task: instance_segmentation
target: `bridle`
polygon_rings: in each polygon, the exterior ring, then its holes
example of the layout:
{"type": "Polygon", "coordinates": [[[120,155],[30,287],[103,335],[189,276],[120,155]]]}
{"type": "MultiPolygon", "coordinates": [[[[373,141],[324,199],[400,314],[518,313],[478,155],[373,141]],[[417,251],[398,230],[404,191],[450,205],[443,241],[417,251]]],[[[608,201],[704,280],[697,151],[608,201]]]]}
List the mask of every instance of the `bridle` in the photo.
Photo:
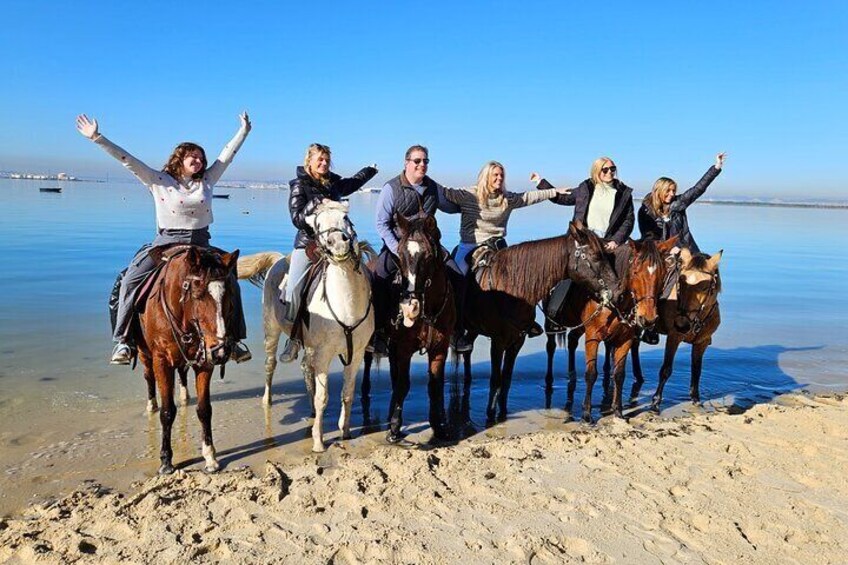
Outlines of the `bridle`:
{"type": "MultiPolygon", "coordinates": [[[[344,218],[345,222],[344,227],[333,226],[316,232],[314,235],[320,252],[323,257],[336,264],[340,264],[346,262],[352,255],[355,259],[355,270],[360,271],[361,256],[357,243],[357,234],[352,223],[346,214],[344,218]],[[335,256],[329,249],[328,236],[335,233],[338,233],[345,237],[348,243],[348,251],[344,256],[340,257],[335,256]]],[[[321,210],[316,215],[316,223],[319,216],[323,213],[330,210],[321,210]]]]}
{"type": "MultiPolygon", "coordinates": [[[[226,284],[227,276],[213,278],[191,274],[185,276],[181,284],[181,294],[179,302],[184,305],[184,312],[190,309],[193,316],[188,321],[190,329],[184,331],[175,316],[169,305],[165,291],[166,287],[167,274],[173,258],[187,251],[182,251],[166,259],[157,295],[158,299],[169,325],[175,343],[187,367],[198,367],[210,364],[207,357],[204,334],[198,319],[197,306],[199,299],[191,290],[192,281],[206,281],[207,285],[213,282],[222,282],[226,284]],[[196,354],[190,358],[188,352],[194,346],[196,354]]],[[[227,346],[225,342],[209,350],[212,354],[227,346]]]]}
{"type": "Polygon", "coordinates": [[[611,301],[612,292],[596,266],[589,258],[587,252],[589,244],[580,245],[575,242],[575,249],[574,256],[575,260],[584,262],[598,283],[601,288],[600,292],[593,293],[596,300],[601,308],[605,306],[615,308],[611,301]]]}
{"type": "Polygon", "coordinates": [[[686,319],[690,325],[690,329],[687,334],[697,335],[702,331],[706,321],[708,320],[718,305],[718,300],[710,300],[718,293],[718,273],[717,271],[710,274],[709,286],[706,292],[696,308],[692,309],[687,309],[682,298],[682,294],[681,290],[683,286],[681,282],[682,276],[678,278],[678,316],[686,319]],[[709,308],[705,311],[709,303],[709,308]]]}

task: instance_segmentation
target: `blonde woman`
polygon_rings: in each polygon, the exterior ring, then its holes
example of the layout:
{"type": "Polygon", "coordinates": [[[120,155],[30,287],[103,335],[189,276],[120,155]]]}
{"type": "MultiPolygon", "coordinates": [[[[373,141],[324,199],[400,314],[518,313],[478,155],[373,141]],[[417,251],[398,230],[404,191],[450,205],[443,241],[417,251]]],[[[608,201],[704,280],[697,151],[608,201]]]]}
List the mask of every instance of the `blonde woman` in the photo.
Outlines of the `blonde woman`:
{"type": "Polygon", "coordinates": [[[701,196],[720,173],[725,159],[725,153],[719,153],[716,157],[715,165],[711,166],[698,182],[683,194],[677,195],[677,183],[668,177],[661,177],[655,182],[651,192],[644,199],[638,214],[639,227],[642,238],[663,241],[676,235],[679,239],[678,247],[687,247],[692,254],[696,254],[700,251],[690,231],[685,209],[701,196]]]}
{"type": "Polygon", "coordinates": [[[506,246],[507,224],[511,213],[515,209],[540,203],[560,195],[566,196],[570,194],[570,189],[551,188],[520,193],[506,192],[505,167],[497,161],[490,161],[483,166],[479,173],[475,191],[445,188],[446,199],[461,207],[460,243],[456,255],[456,262],[464,274],[468,272],[469,266],[466,260],[469,252],[481,244],[489,244],[499,249],[506,246]]]}
{"type": "MultiPolygon", "coordinates": [[[[344,178],[330,171],[331,165],[331,149],[325,145],[314,143],[307,148],[303,166],[297,168],[296,178],[290,181],[289,209],[293,224],[298,228],[294,243],[294,249],[290,258],[290,264],[284,299],[287,320],[293,323],[300,307],[301,297],[294,291],[310,265],[305,250],[308,243],[314,239],[314,235],[305,218],[313,213],[323,199],[338,201],[356,191],[377,174],[376,165],[365,167],[352,177],[344,178]]],[[[293,336],[289,338],[280,357],[282,362],[290,362],[297,358],[300,347],[296,329],[293,336]]]]}

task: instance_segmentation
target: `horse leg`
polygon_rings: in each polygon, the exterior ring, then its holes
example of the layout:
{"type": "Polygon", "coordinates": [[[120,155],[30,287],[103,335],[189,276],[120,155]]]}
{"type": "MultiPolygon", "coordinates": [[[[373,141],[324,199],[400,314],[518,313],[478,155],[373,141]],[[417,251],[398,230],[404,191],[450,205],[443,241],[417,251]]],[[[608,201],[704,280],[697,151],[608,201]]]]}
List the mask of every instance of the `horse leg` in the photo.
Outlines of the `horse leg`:
{"type": "Polygon", "coordinates": [[[505,421],[508,413],[507,406],[508,397],[511,386],[512,377],[517,356],[524,342],[524,338],[520,338],[514,343],[509,346],[506,350],[504,358],[503,369],[501,378],[502,382],[502,387],[499,402],[499,406],[498,421],[505,421]]]}
{"type": "Polygon", "coordinates": [[[640,344],[641,340],[637,338],[632,340],[631,349],[632,368],[634,379],[630,394],[630,401],[635,404],[636,399],[639,395],[644,382],[639,352],[640,344]]]}
{"type": "Polygon", "coordinates": [[[444,402],[444,396],[445,380],[444,375],[445,371],[446,351],[430,351],[428,354],[428,381],[429,411],[429,421],[435,439],[446,439],[447,435],[444,402]]]}
{"type": "Polygon", "coordinates": [[[265,388],[262,400],[263,405],[270,406],[272,401],[272,396],[271,389],[273,377],[277,364],[277,351],[282,329],[275,322],[271,323],[266,319],[264,345],[266,355],[265,364],[265,388]]]}
{"type": "Polygon", "coordinates": [[[463,418],[466,423],[470,421],[470,393],[472,381],[471,364],[471,352],[463,352],[463,357],[464,377],[462,399],[461,410],[463,418]]]}
{"type": "Polygon", "coordinates": [[[212,409],[210,395],[210,383],[212,375],[212,370],[196,370],[196,383],[197,405],[196,412],[202,427],[203,440],[202,441],[202,454],[205,460],[204,472],[213,473],[218,471],[220,466],[217,460],[212,434],[212,427],[211,423],[212,415],[212,409]]]}
{"type": "Polygon", "coordinates": [[[611,353],[614,358],[614,370],[613,379],[614,383],[613,400],[613,413],[615,418],[623,418],[623,388],[625,377],[626,360],[633,340],[627,339],[622,343],[612,347],[611,353]]]}
{"type": "Polygon", "coordinates": [[[504,351],[498,340],[493,338],[491,342],[490,353],[491,368],[489,396],[487,407],[487,423],[494,423],[496,416],[496,408],[497,402],[501,393],[502,382],[502,378],[501,374],[504,351]]]}
{"type": "Polygon", "coordinates": [[[162,428],[162,436],[160,452],[160,467],[158,471],[159,475],[172,474],[175,470],[172,463],[173,455],[171,445],[171,436],[172,426],[176,416],[177,408],[173,398],[174,386],[174,368],[163,358],[155,358],[153,366],[161,402],[160,421],[162,428]]]}
{"type": "MultiPolygon", "coordinates": [[[[370,406],[371,380],[371,368],[373,361],[373,353],[366,351],[364,355],[364,365],[361,388],[361,397],[363,405],[367,400],[370,406]]],[[[364,414],[368,412],[363,409],[364,414]]]]}
{"type": "Polygon", "coordinates": [[[353,438],[350,429],[350,419],[353,400],[355,395],[356,375],[360,360],[355,355],[350,364],[343,369],[344,382],[343,382],[341,411],[338,424],[344,441],[353,438]]]}
{"type": "Polygon", "coordinates": [[[666,344],[663,363],[660,370],[658,386],[652,400],[651,410],[658,413],[661,405],[664,386],[672,374],[674,358],[680,343],[679,338],[669,335],[666,340],[666,344]]]}
{"type": "Polygon", "coordinates": [[[553,365],[556,348],[556,338],[555,334],[548,334],[546,343],[547,367],[545,378],[545,409],[551,409],[553,390],[553,365]]]}
{"type": "Polygon", "coordinates": [[[604,355],[603,374],[604,404],[608,405],[611,389],[612,382],[611,377],[611,361],[614,356],[614,348],[608,341],[604,341],[604,355]]]}
{"type": "Polygon", "coordinates": [[[581,328],[575,328],[569,332],[567,337],[568,359],[568,372],[567,399],[564,410],[570,414],[573,408],[574,396],[577,382],[576,361],[576,351],[578,347],[580,338],[586,331],[581,328]]]}
{"type": "Polygon", "coordinates": [[[144,355],[141,351],[139,354],[143,368],[143,372],[147,387],[148,398],[146,410],[149,413],[153,413],[159,410],[156,394],[156,382],[152,365],[152,361],[149,355],[144,355]]]}
{"type": "Polygon", "coordinates": [[[597,354],[599,346],[599,340],[595,338],[594,339],[587,336],[585,343],[586,369],[585,376],[586,390],[583,405],[583,413],[582,417],[585,423],[593,423],[592,412],[592,391],[598,375],[597,368],[597,354]]]}
{"type": "Polygon", "coordinates": [[[702,369],[703,356],[709,344],[707,341],[696,343],[692,345],[691,362],[690,398],[693,404],[697,405],[701,405],[700,392],[700,380],[702,369]]]}
{"type": "Polygon", "coordinates": [[[411,356],[404,354],[399,356],[394,350],[390,356],[390,365],[394,365],[393,378],[392,377],[393,385],[389,429],[387,435],[387,440],[391,443],[396,443],[402,439],[405,435],[401,431],[403,420],[402,414],[404,402],[410,388],[410,368],[411,356]]]}
{"type": "Polygon", "coordinates": [[[179,367],[177,370],[179,376],[180,390],[180,401],[182,406],[187,406],[190,400],[190,396],[187,383],[188,369],[184,367],[179,367]]]}
{"type": "MultiPolygon", "coordinates": [[[[313,403],[315,414],[312,430],[313,446],[312,451],[318,453],[326,450],[323,440],[323,417],[328,401],[328,373],[327,375],[328,368],[322,366],[315,376],[313,385],[314,389],[313,399],[313,403]]],[[[310,373],[315,369],[310,368],[310,373]]]]}

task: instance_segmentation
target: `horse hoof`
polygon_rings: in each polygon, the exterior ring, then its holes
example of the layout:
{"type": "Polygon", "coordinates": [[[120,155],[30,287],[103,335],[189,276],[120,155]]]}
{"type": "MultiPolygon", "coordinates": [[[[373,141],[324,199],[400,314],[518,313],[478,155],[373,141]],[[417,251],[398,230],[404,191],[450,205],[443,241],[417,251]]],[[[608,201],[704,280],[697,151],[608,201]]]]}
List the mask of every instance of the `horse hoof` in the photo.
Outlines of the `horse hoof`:
{"type": "Polygon", "coordinates": [[[701,407],[702,405],[701,399],[698,397],[693,397],[691,400],[692,404],[695,406],[701,407]]]}
{"type": "Polygon", "coordinates": [[[499,423],[505,422],[507,419],[507,413],[505,412],[499,412],[497,416],[497,420],[495,420],[499,423]]]}
{"type": "Polygon", "coordinates": [[[400,432],[392,432],[391,430],[386,433],[386,441],[391,444],[396,444],[401,442],[407,435],[400,432]]]}
{"type": "Polygon", "coordinates": [[[584,414],[582,418],[582,421],[587,424],[594,424],[595,422],[593,418],[590,414],[584,414]]]}
{"type": "Polygon", "coordinates": [[[614,418],[622,420],[625,420],[625,418],[622,411],[618,410],[615,410],[613,413],[614,418]]]}
{"type": "Polygon", "coordinates": [[[205,465],[204,470],[204,472],[208,474],[212,474],[217,473],[220,469],[220,465],[217,461],[213,463],[215,464],[209,464],[205,465]]]}
{"type": "Polygon", "coordinates": [[[148,403],[146,410],[147,414],[152,414],[158,412],[159,408],[157,404],[155,403],[148,403]]]}
{"type": "Polygon", "coordinates": [[[353,439],[353,436],[351,432],[344,432],[342,435],[342,440],[349,440],[353,439]]]}
{"type": "Polygon", "coordinates": [[[313,445],[312,452],[315,453],[321,453],[326,452],[326,447],[322,442],[321,444],[317,444],[313,445]]]}
{"type": "Polygon", "coordinates": [[[660,407],[658,403],[652,403],[649,409],[652,413],[659,414],[660,412],[660,407]]]}
{"type": "Polygon", "coordinates": [[[170,475],[174,473],[175,471],[175,467],[171,464],[162,464],[159,469],[158,472],[159,475],[170,475]]]}

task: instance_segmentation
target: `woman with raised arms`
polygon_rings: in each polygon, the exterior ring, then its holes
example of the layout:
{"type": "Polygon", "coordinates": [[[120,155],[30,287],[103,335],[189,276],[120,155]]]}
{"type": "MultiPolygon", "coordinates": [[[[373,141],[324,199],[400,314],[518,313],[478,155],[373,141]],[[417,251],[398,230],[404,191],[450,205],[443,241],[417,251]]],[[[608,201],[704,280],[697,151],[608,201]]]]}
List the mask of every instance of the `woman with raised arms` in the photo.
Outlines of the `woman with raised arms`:
{"type": "MultiPolygon", "coordinates": [[[[195,143],[183,142],[176,147],[162,170],[153,169],[133,156],[100,133],[98,122],[83,114],[78,116],[76,122],[78,131],[120,162],[147,187],[154,199],[157,235],[152,242],[142,247],[131,262],[121,282],[116,321],[113,337],[116,343],[111,358],[111,364],[129,364],[133,355],[131,339],[128,333],[133,312],[132,306],[138,286],[156,265],[149,253],[152,248],[174,244],[189,244],[208,247],[210,239],[209,226],[213,221],[212,208],[213,187],[223,174],[244,142],[252,126],[246,112],[239,116],[241,124],[235,136],[224,148],[214,163],[208,167],[204,149],[195,143]]],[[[228,335],[235,335],[231,358],[237,362],[248,361],[252,356],[242,341],[246,336],[246,329],[237,279],[233,281],[235,319],[228,321],[228,335]]]]}

